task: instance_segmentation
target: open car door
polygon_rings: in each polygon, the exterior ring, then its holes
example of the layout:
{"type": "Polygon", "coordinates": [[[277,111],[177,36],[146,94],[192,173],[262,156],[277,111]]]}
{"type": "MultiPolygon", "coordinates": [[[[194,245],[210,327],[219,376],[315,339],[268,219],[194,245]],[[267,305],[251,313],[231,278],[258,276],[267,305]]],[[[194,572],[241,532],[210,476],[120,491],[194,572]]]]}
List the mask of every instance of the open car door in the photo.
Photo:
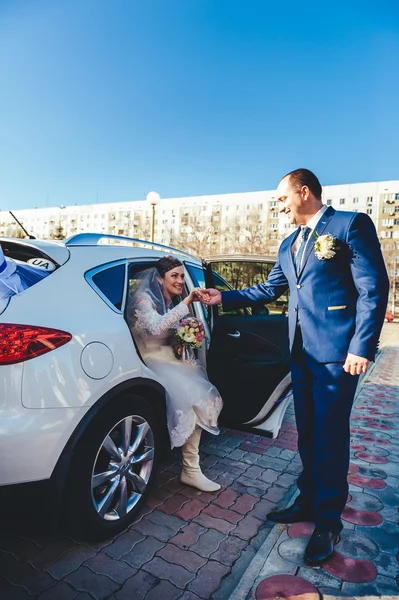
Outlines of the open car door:
{"type": "MultiPolygon", "coordinates": [[[[287,406],[291,399],[291,382],[289,362],[288,318],[282,314],[268,314],[267,310],[253,311],[259,314],[252,314],[251,309],[241,309],[224,313],[221,306],[209,310],[208,318],[212,321],[212,335],[207,361],[208,376],[220,391],[224,404],[220,419],[222,424],[230,427],[249,430],[275,437],[278,433],[287,406]]],[[[208,264],[203,267],[206,287],[212,287],[225,291],[232,289],[208,264]]]]}

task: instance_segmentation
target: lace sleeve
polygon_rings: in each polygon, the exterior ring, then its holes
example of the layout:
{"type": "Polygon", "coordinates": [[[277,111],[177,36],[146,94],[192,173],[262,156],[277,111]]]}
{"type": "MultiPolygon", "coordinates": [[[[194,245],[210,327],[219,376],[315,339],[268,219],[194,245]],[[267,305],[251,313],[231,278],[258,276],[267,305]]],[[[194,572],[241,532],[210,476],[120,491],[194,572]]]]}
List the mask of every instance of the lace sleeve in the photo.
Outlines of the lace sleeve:
{"type": "Polygon", "coordinates": [[[171,310],[163,315],[160,315],[155,309],[149,297],[145,294],[141,294],[136,298],[135,307],[135,325],[137,329],[146,331],[153,335],[159,335],[170,328],[176,323],[182,319],[185,315],[189,313],[189,308],[185,303],[181,302],[171,310]]]}

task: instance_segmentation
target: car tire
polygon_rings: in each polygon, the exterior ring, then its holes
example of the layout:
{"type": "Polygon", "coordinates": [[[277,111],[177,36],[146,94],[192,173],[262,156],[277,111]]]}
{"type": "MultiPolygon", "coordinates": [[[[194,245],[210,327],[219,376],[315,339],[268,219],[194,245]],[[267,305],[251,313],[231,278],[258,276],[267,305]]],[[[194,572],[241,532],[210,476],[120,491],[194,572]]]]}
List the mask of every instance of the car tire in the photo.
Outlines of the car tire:
{"type": "Polygon", "coordinates": [[[78,444],[69,472],[66,495],[67,525],[76,538],[97,541],[110,538],[127,528],[134,519],[149,492],[158,458],[161,453],[162,428],[149,401],[139,395],[125,394],[97,416],[86,430],[78,444]]]}

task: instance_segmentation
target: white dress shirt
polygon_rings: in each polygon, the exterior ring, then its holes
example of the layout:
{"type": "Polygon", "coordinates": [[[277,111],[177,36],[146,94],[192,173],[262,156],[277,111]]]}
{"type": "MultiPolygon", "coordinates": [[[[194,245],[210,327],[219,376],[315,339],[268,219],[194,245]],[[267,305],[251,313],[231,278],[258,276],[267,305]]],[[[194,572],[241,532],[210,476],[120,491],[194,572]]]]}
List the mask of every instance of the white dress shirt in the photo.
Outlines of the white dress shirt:
{"type": "MultiPolygon", "coordinates": [[[[305,247],[302,257],[302,261],[305,254],[308,243],[312,243],[311,240],[314,230],[316,227],[322,216],[328,208],[327,205],[322,205],[321,209],[314,215],[312,217],[305,227],[307,227],[311,230],[308,236],[305,247]]],[[[302,237],[301,232],[298,234],[292,246],[292,251],[294,257],[297,253],[301,243],[302,237]]],[[[305,226],[301,226],[301,230],[302,231],[305,226]]]]}

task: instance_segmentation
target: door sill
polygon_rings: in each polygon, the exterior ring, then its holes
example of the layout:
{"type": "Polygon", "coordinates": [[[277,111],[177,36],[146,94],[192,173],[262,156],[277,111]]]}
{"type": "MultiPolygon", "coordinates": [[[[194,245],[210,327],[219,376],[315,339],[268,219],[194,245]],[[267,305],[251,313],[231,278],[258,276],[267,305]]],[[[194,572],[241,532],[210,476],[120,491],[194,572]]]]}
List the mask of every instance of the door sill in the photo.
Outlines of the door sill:
{"type": "Polygon", "coordinates": [[[263,435],[268,434],[274,439],[278,436],[281,426],[286,410],[292,399],[292,391],[290,390],[288,394],[280,401],[278,405],[273,412],[267,419],[257,426],[252,428],[253,433],[263,435]]]}

